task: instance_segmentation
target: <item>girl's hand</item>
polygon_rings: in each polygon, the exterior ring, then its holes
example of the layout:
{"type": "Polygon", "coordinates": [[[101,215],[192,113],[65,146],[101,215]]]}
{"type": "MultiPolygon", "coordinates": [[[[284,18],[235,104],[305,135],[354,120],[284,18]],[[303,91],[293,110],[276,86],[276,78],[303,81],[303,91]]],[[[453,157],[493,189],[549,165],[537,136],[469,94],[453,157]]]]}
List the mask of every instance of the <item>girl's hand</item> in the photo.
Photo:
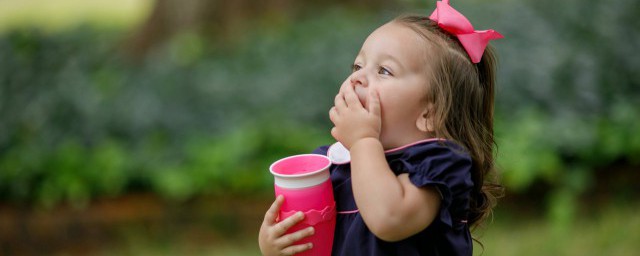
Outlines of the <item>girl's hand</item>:
{"type": "Polygon", "coordinates": [[[259,234],[259,246],[261,251],[264,256],[281,255],[292,255],[311,249],[313,245],[310,243],[298,245],[291,245],[294,243],[308,236],[313,235],[314,231],[312,227],[306,228],[290,234],[286,234],[287,230],[299,222],[304,219],[304,214],[299,212],[279,222],[276,222],[279,210],[284,200],[283,196],[278,196],[265,215],[264,220],[261,226],[259,234]]]}
{"type": "Polygon", "coordinates": [[[366,138],[374,138],[379,140],[381,131],[381,112],[379,96],[375,90],[369,89],[368,103],[366,109],[361,103],[352,85],[347,85],[342,88],[340,93],[336,96],[334,104],[329,113],[331,120],[335,126],[331,131],[332,136],[341,143],[348,149],[358,140],[366,138]]]}

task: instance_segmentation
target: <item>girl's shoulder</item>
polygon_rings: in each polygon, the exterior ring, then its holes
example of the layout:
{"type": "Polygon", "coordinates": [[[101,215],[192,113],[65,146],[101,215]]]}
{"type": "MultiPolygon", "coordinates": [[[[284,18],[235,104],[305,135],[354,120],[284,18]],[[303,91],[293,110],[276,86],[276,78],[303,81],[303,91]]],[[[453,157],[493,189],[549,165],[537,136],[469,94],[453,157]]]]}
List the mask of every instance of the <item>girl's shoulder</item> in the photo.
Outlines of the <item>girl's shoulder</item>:
{"type": "Polygon", "coordinates": [[[461,146],[451,141],[441,140],[417,144],[408,148],[395,158],[389,161],[390,168],[398,175],[404,173],[408,173],[410,181],[418,187],[433,186],[440,192],[441,198],[441,205],[440,212],[437,222],[449,227],[463,227],[466,223],[467,213],[469,206],[469,198],[474,185],[472,178],[473,162],[469,153],[461,146]]]}
{"type": "Polygon", "coordinates": [[[472,177],[473,163],[471,156],[463,147],[451,141],[445,140],[436,140],[416,144],[406,148],[394,155],[389,155],[388,160],[390,168],[398,175],[404,173],[408,173],[411,181],[418,187],[429,185],[435,185],[440,188],[441,192],[448,190],[453,194],[465,191],[473,187],[472,177]],[[462,191],[453,191],[460,189],[462,191]]]}
{"type": "Polygon", "coordinates": [[[431,139],[411,144],[411,145],[387,151],[387,156],[389,160],[398,159],[414,165],[428,164],[433,165],[449,165],[453,163],[463,166],[472,165],[472,159],[468,151],[464,147],[453,141],[441,139],[431,139]]]}

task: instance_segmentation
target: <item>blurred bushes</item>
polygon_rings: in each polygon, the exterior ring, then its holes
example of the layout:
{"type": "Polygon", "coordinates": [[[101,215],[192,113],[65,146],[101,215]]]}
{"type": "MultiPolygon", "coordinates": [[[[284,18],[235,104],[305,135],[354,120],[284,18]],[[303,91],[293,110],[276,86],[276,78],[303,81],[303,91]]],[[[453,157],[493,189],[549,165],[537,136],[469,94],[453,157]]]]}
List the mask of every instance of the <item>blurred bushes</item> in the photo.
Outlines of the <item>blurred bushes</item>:
{"type": "MultiPolygon", "coordinates": [[[[21,202],[36,202],[49,206],[67,200],[81,206],[93,197],[117,195],[136,190],[153,191],[170,200],[183,200],[197,195],[231,193],[246,194],[270,190],[271,178],[266,169],[273,160],[291,154],[309,152],[317,145],[331,143],[327,113],[339,85],[349,72],[349,66],[367,34],[391,16],[362,13],[354,10],[327,9],[308,19],[257,28],[233,46],[216,44],[188,31],[178,36],[168,44],[158,48],[138,65],[115,53],[124,33],[97,31],[85,28],[49,35],[35,31],[14,31],[0,36],[0,199],[21,202]]],[[[639,13],[632,0],[551,2],[545,1],[494,1],[481,4],[464,2],[454,3],[479,29],[494,28],[507,37],[494,43],[499,55],[500,69],[496,106],[496,130],[498,142],[498,164],[505,184],[511,191],[524,192],[537,180],[550,184],[554,189],[549,199],[552,217],[561,221],[572,215],[575,197],[594,185],[595,170],[622,161],[630,165],[640,165],[640,109],[640,80],[637,48],[640,36],[636,18],[639,13]]]]}
{"type": "Polygon", "coordinates": [[[577,194],[595,184],[594,170],[621,161],[636,166],[640,165],[640,122],[637,118],[640,114],[640,76],[637,71],[640,66],[639,55],[635,49],[640,41],[640,28],[635,17],[640,13],[634,2],[629,0],[619,0],[607,2],[595,1],[545,1],[509,3],[510,8],[490,7],[507,39],[495,42],[501,58],[498,100],[498,133],[500,160],[506,184],[516,190],[524,190],[534,181],[542,179],[556,187],[559,194],[568,189],[577,194]]]}
{"type": "MultiPolygon", "coordinates": [[[[640,107],[640,75],[637,71],[640,66],[640,56],[636,50],[640,37],[640,28],[636,18],[640,13],[633,0],[597,1],[544,1],[498,2],[488,6],[483,10],[470,8],[482,19],[483,24],[499,24],[495,27],[507,37],[494,43],[500,54],[500,69],[498,90],[496,131],[498,143],[498,162],[505,185],[513,192],[524,192],[536,182],[548,184],[551,189],[547,195],[548,215],[554,222],[557,229],[561,230],[571,223],[579,206],[578,197],[597,186],[618,187],[618,184],[602,184],[595,176],[604,177],[612,170],[608,167],[618,164],[640,167],[640,107]],[[483,11],[494,15],[480,15],[483,11]]],[[[629,201],[629,195],[619,195],[621,190],[609,191],[609,196],[622,197],[629,201]]]]}
{"type": "Polygon", "coordinates": [[[21,202],[35,202],[49,206],[66,200],[81,206],[93,197],[117,195],[129,191],[153,191],[169,199],[182,200],[199,194],[248,193],[271,188],[268,167],[271,162],[286,155],[309,152],[319,145],[331,143],[326,113],[332,103],[333,94],[349,71],[351,59],[369,28],[371,17],[363,14],[351,15],[349,20],[341,10],[329,11],[322,17],[265,31],[260,28],[249,34],[243,41],[232,47],[205,41],[200,36],[186,32],[155,51],[139,64],[130,61],[118,54],[117,47],[124,33],[97,31],[83,27],[64,33],[46,34],[36,30],[10,32],[0,37],[0,79],[2,85],[0,94],[0,199],[21,202]],[[328,51],[336,53],[335,58],[325,58],[328,51]]]}

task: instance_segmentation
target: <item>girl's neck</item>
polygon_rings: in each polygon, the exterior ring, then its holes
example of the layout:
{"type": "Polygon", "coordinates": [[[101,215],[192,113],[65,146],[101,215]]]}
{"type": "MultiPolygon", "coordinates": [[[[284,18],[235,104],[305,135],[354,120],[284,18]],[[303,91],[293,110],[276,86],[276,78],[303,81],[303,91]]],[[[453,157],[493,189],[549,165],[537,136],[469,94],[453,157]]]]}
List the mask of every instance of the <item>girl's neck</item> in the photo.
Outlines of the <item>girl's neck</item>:
{"type": "Polygon", "coordinates": [[[425,139],[409,143],[410,144],[402,145],[402,146],[389,149],[385,149],[385,154],[394,153],[400,151],[401,151],[412,146],[424,143],[435,141],[443,141],[446,139],[442,138],[429,138],[425,139]]]}
{"type": "Polygon", "coordinates": [[[402,138],[398,138],[397,137],[395,141],[385,141],[381,139],[381,142],[385,151],[396,150],[394,149],[406,147],[407,145],[411,145],[422,142],[423,141],[431,139],[434,139],[434,137],[426,133],[421,132],[419,133],[415,133],[415,134],[411,136],[407,136],[407,134],[403,134],[402,138]]]}

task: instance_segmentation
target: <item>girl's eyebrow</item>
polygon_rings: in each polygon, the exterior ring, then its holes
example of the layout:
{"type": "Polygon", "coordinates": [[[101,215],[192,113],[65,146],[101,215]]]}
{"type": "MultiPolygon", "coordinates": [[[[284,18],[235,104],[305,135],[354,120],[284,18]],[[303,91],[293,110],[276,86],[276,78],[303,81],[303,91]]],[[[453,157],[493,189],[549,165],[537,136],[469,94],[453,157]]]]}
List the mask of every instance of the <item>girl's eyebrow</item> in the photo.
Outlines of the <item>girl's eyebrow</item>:
{"type": "MultiPolygon", "coordinates": [[[[388,60],[392,62],[397,65],[400,69],[405,69],[404,65],[394,56],[390,54],[386,53],[381,53],[380,55],[380,59],[381,61],[388,60]]],[[[361,50],[356,57],[356,59],[359,57],[365,59],[366,59],[365,52],[361,50]]]]}
{"type": "Polygon", "coordinates": [[[365,58],[366,60],[365,55],[363,50],[360,50],[356,56],[356,60],[358,57],[365,58]]]}
{"type": "Polygon", "coordinates": [[[384,53],[382,54],[381,55],[381,59],[384,60],[391,60],[389,61],[393,62],[402,69],[404,69],[405,68],[399,60],[394,56],[389,54],[384,53]]]}

